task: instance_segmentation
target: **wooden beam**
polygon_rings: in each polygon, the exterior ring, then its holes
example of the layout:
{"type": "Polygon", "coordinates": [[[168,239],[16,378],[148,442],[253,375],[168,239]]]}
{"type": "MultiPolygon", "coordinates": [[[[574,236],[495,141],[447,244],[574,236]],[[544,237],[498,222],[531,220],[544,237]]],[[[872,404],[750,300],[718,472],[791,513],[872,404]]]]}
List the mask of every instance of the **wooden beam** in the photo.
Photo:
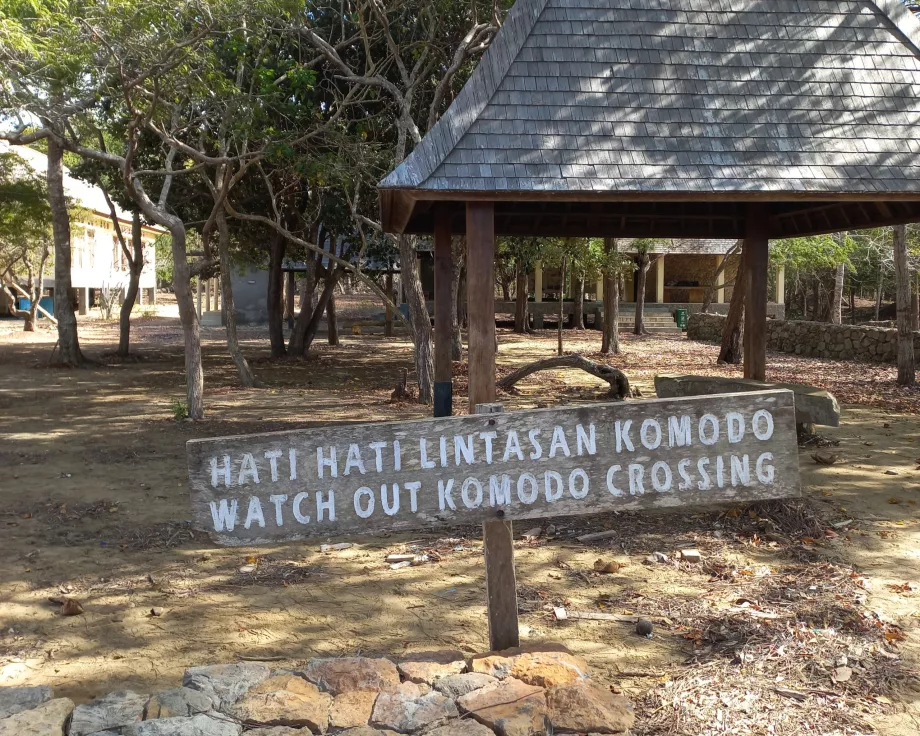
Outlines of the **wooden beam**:
{"type": "Polygon", "coordinates": [[[434,250],[434,318],[435,323],[434,346],[434,417],[452,416],[452,350],[451,346],[452,328],[451,324],[452,274],[452,241],[450,215],[446,212],[438,212],[435,217],[434,250]]]}
{"type": "Polygon", "coordinates": [[[494,303],[494,259],[495,255],[494,216],[494,205],[490,202],[468,202],[466,207],[468,312],[469,330],[468,342],[469,388],[469,413],[475,413],[476,404],[493,403],[495,396],[495,371],[496,343],[494,303]]]}
{"type": "Polygon", "coordinates": [[[767,287],[768,265],[768,215],[766,207],[760,203],[748,205],[746,216],[745,255],[744,261],[747,283],[744,342],[744,378],[764,381],[766,377],[766,330],[768,291],[767,287]]]}

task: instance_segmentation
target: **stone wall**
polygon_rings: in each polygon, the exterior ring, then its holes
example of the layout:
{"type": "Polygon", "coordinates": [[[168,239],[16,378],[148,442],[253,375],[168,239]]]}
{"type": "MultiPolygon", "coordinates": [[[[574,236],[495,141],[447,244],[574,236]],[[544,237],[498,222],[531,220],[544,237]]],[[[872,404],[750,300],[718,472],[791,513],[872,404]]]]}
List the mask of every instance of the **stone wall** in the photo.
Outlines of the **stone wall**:
{"type": "MultiPolygon", "coordinates": [[[[847,360],[853,359],[885,363],[895,363],[897,354],[897,330],[870,326],[832,325],[828,323],[801,321],[787,321],[774,319],[767,322],[767,347],[771,350],[810,357],[847,360]]],[[[697,314],[690,314],[688,329],[688,339],[720,343],[725,316],[718,314],[697,314]]],[[[915,351],[920,351],[920,333],[914,333],[915,351]]]]}

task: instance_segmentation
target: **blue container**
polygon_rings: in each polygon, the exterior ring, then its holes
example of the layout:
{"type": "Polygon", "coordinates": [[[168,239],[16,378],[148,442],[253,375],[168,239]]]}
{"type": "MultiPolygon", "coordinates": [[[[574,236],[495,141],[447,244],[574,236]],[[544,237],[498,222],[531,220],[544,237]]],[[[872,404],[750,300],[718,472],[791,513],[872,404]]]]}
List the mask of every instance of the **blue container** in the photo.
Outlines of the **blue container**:
{"type": "MultiPolygon", "coordinates": [[[[46,296],[40,298],[39,304],[41,308],[45,309],[48,313],[53,314],[53,297],[46,296]]],[[[28,311],[31,305],[31,300],[24,297],[19,297],[17,301],[17,309],[21,311],[28,311]]],[[[37,314],[38,318],[44,318],[40,311],[37,314]]]]}

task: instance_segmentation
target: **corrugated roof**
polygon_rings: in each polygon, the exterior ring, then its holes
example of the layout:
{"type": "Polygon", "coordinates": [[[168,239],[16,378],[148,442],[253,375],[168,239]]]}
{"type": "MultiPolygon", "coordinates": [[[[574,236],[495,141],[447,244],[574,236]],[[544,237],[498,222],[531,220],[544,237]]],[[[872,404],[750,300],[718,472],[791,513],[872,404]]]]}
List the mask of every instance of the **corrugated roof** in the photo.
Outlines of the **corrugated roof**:
{"type": "Polygon", "coordinates": [[[920,23],[895,0],[518,0],[493,44],[452,106],[409,157],[380,184],[380,188],[437,192],[700,193],[737,192],[893,194],[920,193],[920,142],[913,139],[920,117],[920,23]]]}

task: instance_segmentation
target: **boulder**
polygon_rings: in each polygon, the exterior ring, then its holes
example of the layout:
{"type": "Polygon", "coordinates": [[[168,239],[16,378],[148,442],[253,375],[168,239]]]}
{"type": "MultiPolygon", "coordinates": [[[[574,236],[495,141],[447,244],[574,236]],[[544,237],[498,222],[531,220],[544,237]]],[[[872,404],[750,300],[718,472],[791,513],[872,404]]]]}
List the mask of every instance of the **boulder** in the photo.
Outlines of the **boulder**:
{"type": "Polygon", "coordinates": [[[453,675],[437,680],[434,684],[435,689],[447,696],[456,699],[473,691],[498,682],[497,678],[487,674],[473,672],[453,675]]]}
{"type": "Polygon", "coordinates": [[[378,696],[376,692],[354,691],[341,694],[335,697],[330,708],[329,719],[330,726],[336,728],[352,728],[367,725],[370,721],[375,702],[378,696]]]}
{"type": "Polygon", "coordinates": [[[35,687],[0,687],[0,719],[6,718],[17,713],[33,708],[52,699],[52,689],[48,686],[37,686],[35,687]]]}
{"type": "Polygon", "coordinates": [[[437,725],[449,719],[458,717],[459,713],[454,701],[436,692],[429,692],[416,698],[412,692],[397,692],[395,693],[381,693],[375,703],[371,720],[371,725],[378,727],[391,729],[403,733],[414,733],[433,725],[437,725]]]}
{"type": "Polygon", "coordinates": [[[245,732],[245,736],[314,736],[312,731],[308,728],[297,729],[283,726],[277,726],[273,727],[261,728],[250,730],[245,732]]]}
{"type": "Polygon", "coordinates": [[[73,711],[73,717],[70,729],[70,736],[86,736],[110,729],[115,730],[128,726],[142,720],[145,706],[150,696],[140,695],[130,691],[120,691],[108,694],[89,703],[77,706],[73,711]]]}
{"type": "Polygon", "coordinates": [[[154,694],[147,702],[144,711],[144,720],[180,717],[188,717],[209,711],[212,707],[211,698],[199,691],[184,687],[179,687],[154,694]]]}
{"type": "Polygon", "coordinates": [[[200,714],[190,717],[169,718],[150,720],[135,724],[123,730],[124,736],[240,736],[243,731],[242,726],[230,720],[221,714],[200,714]]]}
{"type": "Polygon", "coordinates": [[[390,729],[379,729],[369,726],[360,727],[349,729],[338,734],[337,736],[401,736],[390,729]]]}
{"type": "Polygon", "coordinates": [[[495,736],[495,733],[489,728],[471,719],[466,719],[461,721],[454,721],[449,723],[424,732],[421,736],[495,736]]]}
{"type": "Polygon", "coordinates": [[[65,726],[67,721],[74,709],[74,705],[72,701],[66,698],[45,701],[30,709],[21,711],[0,720],[0,736],[65,736],[65,726]]]}
{"type": "Polygon", "coordinates": [[[544,733],[544,724],[547,713],[546,700],[543,688],[529,685],[515,678],[508,678],[500,682],[472,692],[459,698],[457,702],[461,710],[482,724],[492,729],[501,736],[530,736],[544,733]]]}
{"type": "Polygon", "coordinates": [[[424,652],[408,656],[397,665],[399,671],[405,679],[415,682],[424,682],[430,684],[441,678],[464,672],[466,668],[466,659],[464,653],[454,650],[439,650],[441,651],[424,652]]]}
{"type": "Polygon", "coordinates": [[[635,718],[631,705],[627,699],[608,690],[587,682],[576,682],[552,688],[546,694],[548,716],[555,732],[560,733],[566,732],[606,734],[617,734],[627,732],[633,725],[635,718]]]}
{"type": "Polygon", "coordinates": [[[309,662],[304,670],[298,673],[324,691],[336,695],[344,692],[361,691],[394,692],[400,684],[400,676],[394,663],[387,659],[373,659],[360,657],[347,658],[314,659],[309,662]]]}
{"type": "Polygon", "coordinates": [[[188,668],[183,675],[183,686],[202,692],[210,698],[215,710],[226,710],[241,697],[244,693],[270,676],[270,669],[262,663],[239,663],[188,668]]]}
{"type": "Polygon", "coordinates": [[[230,714],[241,721],[251,722],[269,726],[287,726],[301,728],[305,727],[324,734],[328,725],[330,706],[333,700],[329,694],[322,692],[314,684],[294,675],[280,675],[265,680],[248,691],[230,709],[230,714]]]}
{"type": "Polygon", "coordinates": [[[564,645],[550,642],[528,644],[524,646],[472,657],[470,665],[473,672],[490,675],[499,679],[513,677],[530,685],[549,687],[586,678],[588,674],[588,667],[583,659],[572,654],[564,645]]]}
{"type": "Polygon", "coordinates": [[[659,398],[671,398],[780,389],[790,389],[795,395],[796,424],[814,424],[838,427],[840,420],[840,407],[833,394],[808,385],[770,383],[739,378],[714,376],[678,375],[657,375],[655,379],[656,392],[659,398]]]}

